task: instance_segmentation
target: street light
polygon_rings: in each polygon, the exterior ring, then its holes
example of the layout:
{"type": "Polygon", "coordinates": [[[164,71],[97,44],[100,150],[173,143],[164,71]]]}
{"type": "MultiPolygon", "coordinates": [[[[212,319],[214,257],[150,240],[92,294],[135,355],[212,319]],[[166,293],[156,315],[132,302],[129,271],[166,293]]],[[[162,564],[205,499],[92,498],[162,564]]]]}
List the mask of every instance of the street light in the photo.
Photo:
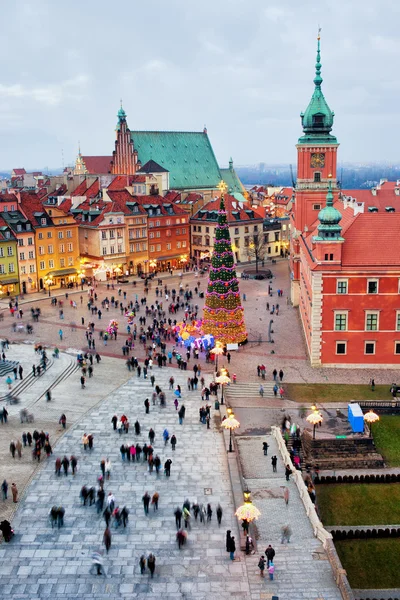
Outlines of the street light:
{"type": "Polygon", "coordinates": [[[364,415],[364,420],[369,424],[370,432],[370,437],[372,437],[372,424],[380,420],[380,418],[377,414],[372,411],[374,410],[371,410],[364,415]]]}
{"type": "Polygon", "coordinates": [[[45,284],[48,288],[48,294],[49,298],[51,295],[51,291],[50,288],[52,284],[53,286],[54,281],[52,277],[53,276],[48,276],[44,281],[45,284]]]}
{"type": "Polygon", "coordinates": [[[224,352],[220,342],[217,342],[216,346],[209,352],[215,356],[215,371],[217,374],[218,368],[218,356],[223,354],[224,352]]]}
{"type": "Polygon", "coordinates": [[[229,384],[232,380],[222,371],[221,375],[217,377],[216,377],[215,381],[216,383],[221,385],[221,391],[222,389],[221,396],[221,404],[224,404],[224,386],[225,384],[229,384]]]}
{"type": "Polygon", "coordinates": [[[315,434],[316,426],[322,423],[323,419],[322,415],[315,409],[306,419],[309,423],[313,425],[313,438],[315,441],[315,434]]]}
{"type": "Polygon", "coordinates": [[[233,452],[232,443],[232,430],[236,429],[240,426],[240,422],[236,419],[235,418],[233,412],[230,413],[228,417],[222,422],[222,426],[226,429],[229,429],[230,433],[229,450],[230,453],[233,452]]]}
{"type": "Polygon", "coordinates": [[[246,523],[246,528],[248,531],[248,524],[252,522],[253,520],[257,519],[262,515],[258,508],[254,506],[251,500],[251,494],[249,490],[245,490],[244,493],[244,504],[238,508],[236,512],[235,511],[235,516],[246,523]]]}

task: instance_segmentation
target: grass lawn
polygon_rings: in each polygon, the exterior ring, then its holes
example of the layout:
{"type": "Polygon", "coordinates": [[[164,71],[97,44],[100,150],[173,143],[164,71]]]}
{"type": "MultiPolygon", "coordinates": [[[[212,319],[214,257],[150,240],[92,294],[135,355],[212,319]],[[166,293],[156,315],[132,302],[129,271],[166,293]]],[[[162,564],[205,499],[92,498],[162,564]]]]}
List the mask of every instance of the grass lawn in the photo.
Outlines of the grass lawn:
{"type": "Polygon", "coordinates": [[[366,385],[344,384],[310,384],[284,383],[285,392],[290,400],[305,404],[307,406],[314,403],[333,402],[347,402],[353,400],[391,400],[390,385],[376,385],[374,393],[371,391],[370,386],[366,385]]]}
{"type": "Polygon", "coordinates": [[[351,588],[362,589],[400,588],[400,563],[399,542],[398,538],[383,538],[377,539],[341,541],[336,541],[335,546],[343,566],[347,573],[351,588]]]}
{"type": "Polygon", "coordinates": [[[322,521],[326,526],[341,525],[365,525],[400,524],[400,483],[392,484],[325,484],[316,486],[318,506],[322,521]]]}
{"type": "Polygon", "coordinates": [[[400,416],[381,415],[379,422],[373,425],[373,435],[376,447],[378,451],[384,458],[388,466],[400,466],[400,416]]]}

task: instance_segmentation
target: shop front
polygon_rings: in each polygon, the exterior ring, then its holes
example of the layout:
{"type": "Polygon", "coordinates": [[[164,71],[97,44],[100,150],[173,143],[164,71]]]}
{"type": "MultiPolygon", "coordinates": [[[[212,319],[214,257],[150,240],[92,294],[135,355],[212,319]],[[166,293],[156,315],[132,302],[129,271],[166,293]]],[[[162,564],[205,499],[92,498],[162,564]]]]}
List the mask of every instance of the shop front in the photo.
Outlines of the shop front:
{"type": "Polygon", "coordinates": [[[0,279],[0,298],[8,297],[13,296],[19,295],[20,291],[19,279],[15,277],[12,278],[8,277],[9,278],[0,279]]]}
{"type": "Polygon", "coordinates": [[[73,268],[66,268],[64,269],[56,270],[49,272],[45,278],[40,278],[39,283],[40,289],[44,289],[53,287],[56,288],[72,288],[76,286],[80,281],[77,275],[77,269],[73,268]]]}

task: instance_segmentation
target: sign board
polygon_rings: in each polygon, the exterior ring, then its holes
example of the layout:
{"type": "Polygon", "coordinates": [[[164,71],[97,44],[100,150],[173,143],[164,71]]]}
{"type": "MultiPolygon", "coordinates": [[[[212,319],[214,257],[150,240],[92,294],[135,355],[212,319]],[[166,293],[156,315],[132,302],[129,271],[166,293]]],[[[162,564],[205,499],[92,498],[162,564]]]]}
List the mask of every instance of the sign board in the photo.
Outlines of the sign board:
{"type": "Polygon", "coordinates": [[[227,344],[227,351],[232,351],[236,350],[237,352],[238,348],[238,344],[237,343],[233,343],[231,344],[227,344]]]}

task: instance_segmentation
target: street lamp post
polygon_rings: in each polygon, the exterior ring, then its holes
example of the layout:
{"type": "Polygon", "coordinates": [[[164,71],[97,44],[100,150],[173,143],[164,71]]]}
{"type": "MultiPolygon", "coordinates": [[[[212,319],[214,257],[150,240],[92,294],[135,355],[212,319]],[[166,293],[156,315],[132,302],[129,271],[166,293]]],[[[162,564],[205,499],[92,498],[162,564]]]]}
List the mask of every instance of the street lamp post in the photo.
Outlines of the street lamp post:
{"type": "Polygon", "coordinates": [[[221,385],[221,404],[224,404],[224,385],[228,384],[232,381],[231,380],[226,374],[225,370],[222,370],[222,372],[220,376],[215,379],[215,382],[221,385]]]}
{"type": "Polygon", "coordinates": [[[50,290],[52,283],[53,285],[53,280],[51,276],[50,276],[46,278],[44,282],[47,286],[48,288],[48,295],[50,298],[51,294],[51,288],[50,290]]]}
{"type": "Polygon", "coordinates": [[[313,411],[306,419],[309,423],[313,425],[313,438],[315,441],[315,436],[316,426],[322,423],[323,419],[322,415],[317,411],[316,407],[311,407],[314,409],[313,411]]]}
{"type": "Polygon", "coordinates": [[[220,342],[217,342],[216,346],[209,352],[215,356],[215,373],[219,372],[218,371],[218,356],[223,354],[224,352],[222,347],[220,344],[220,342]]]}
{"type": "Polygon", "coordinates": [[[234,515],[239,519],[242,520],[242,524],[246,524],[245,528],[248,532],[248,526],[253,520],[258,519],[261,514],[258,508],[254,506],[251,500],[251,494],[248,489],[243,492],[244,496],[244,504],[238,508],[234,515]]]}
{"type": "Polygon", "coordinates": [[[372,437],[372,424],[375,422],[379,421],[380,417],[375,413],[374,414],[373,410],[371,410],[364,415],[364,420],[369,424],[370,432],[370,436],[368,437],[372,437]]]}
{"type": "Polygon", "coordinates": [[[232,430],[236,429],[240,426],[240,422],[236,419],[235,418],[233,412],[231,412],[228,417],[222,422],[222,426],[226,429],[229,429],[230,433],[229,450],[230,454],[231,453],[233,452],[232,441],[232,430]]]}

